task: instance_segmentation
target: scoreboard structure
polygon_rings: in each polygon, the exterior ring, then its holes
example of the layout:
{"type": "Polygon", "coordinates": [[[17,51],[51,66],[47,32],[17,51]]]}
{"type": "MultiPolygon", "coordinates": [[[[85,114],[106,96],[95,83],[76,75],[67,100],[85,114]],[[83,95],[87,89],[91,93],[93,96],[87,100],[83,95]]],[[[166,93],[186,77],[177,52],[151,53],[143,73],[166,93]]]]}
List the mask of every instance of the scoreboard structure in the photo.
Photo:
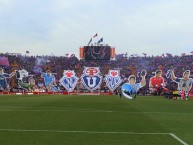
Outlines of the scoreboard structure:
{"type": "Polygon", "coordinates": [[[80,58],[86,60],[110,60],[114,58],[115,58],[115,48],[113,48],[110,46],[83,46],[85,47],[80,47],[80,58]]]}

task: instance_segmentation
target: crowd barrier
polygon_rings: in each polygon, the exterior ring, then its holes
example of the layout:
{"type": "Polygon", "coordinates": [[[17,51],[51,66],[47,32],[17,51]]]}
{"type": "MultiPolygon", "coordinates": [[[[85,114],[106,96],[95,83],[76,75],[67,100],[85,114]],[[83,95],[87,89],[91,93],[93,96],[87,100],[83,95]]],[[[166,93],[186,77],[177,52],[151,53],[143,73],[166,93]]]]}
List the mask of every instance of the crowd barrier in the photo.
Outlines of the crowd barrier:
{"type": "MultiPolygon", "coordinates": [[[[0,95],[113,95],[113,93],[111,92],[0,92],[0,95]]],[[[193,93],[191,93],[190,92],[189,97],[193,97],[193,93]]]]}
{"type": "Polygon", "coordinates": [[[0,95],[113,95],[113,93],[111,92],[103,93],[105,92],[0,92],[0,95]]]}

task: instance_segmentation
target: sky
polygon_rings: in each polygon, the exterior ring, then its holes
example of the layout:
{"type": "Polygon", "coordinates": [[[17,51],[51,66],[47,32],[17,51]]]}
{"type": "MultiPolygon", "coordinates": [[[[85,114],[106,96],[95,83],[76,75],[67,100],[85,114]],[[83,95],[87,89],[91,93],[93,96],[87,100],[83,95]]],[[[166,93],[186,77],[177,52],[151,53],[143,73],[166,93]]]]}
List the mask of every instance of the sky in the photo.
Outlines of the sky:
{"type": "Polygon", "coordinates": [[[183,53],[189,54],[193,49],[193,0],[0,0],[0,52],[19,53],[25,54],[26,51],[30,51],[30,55],[52,55],[61,56],[67,53],[79,56],[79,47],[82,46],[87,45],[91,37],[98,33],[98,37],[93,40],[94,43],[103,36],[104,43],[116,48],[116,54],[128,53],[128,55],[136,54],[141,55],[146,52],[149,55],[161,55],[164,53],[170,53],[180,55],[183,53]]]}

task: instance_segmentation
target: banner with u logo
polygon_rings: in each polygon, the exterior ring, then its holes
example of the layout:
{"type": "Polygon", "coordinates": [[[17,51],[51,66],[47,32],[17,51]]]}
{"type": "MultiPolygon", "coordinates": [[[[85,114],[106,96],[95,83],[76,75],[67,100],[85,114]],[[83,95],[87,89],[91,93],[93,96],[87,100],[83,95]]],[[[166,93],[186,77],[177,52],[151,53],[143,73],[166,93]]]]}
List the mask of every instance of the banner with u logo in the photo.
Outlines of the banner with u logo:
{"type": "Polygon", "coordinates": [[[83,75],[81,77],[81,81],[85,88],[91,91],[92,92],[99,88],[102,82],[102,75],[101,77],[99,67],[85,67],[83,73],[83,75]]]}

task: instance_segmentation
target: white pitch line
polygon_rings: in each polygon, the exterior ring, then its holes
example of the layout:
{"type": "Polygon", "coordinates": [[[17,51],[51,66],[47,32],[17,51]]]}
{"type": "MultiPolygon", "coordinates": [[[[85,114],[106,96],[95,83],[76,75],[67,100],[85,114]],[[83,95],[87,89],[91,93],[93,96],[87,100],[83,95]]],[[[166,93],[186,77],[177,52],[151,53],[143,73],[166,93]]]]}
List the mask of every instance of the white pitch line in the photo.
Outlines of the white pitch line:
{"type": "Polygon", "coordinates": [[[0,131],[18,132],[43,132],[58,133],[80,133],[95,134],[124,134],[139,135],[169,135],[173,137],[173,138],[179,142],[184,145],[188,145],[187,143],[175,135],[176,134],[170,133],[151,133],[135,132],[114,132],[116,131],[109,132],[109,131],[107,132],[103,131],[105,132],[97,131],[73,131],[57,130],[35,130],[29,129],[31,130],[23,129],[0,129],[0,131]]]}
{"type": "Polygon", "coordinates": [[[188,144],[174,134],[172,133],[150,133],[134,132],[113,132],[115,131],[109,132],[93,131],[73,131],[57,130],[35,130],[19,129],[0,129],[0,131],[18,132],[45,132],[60,133],[80,133],[95,134],[126,134],[141,135],[169,135],[171,136],[182,144],[184,145],[188,145],[188,144]]]}
{"type": "Polygon", "coordinates": [[[134,132],[114,132],[116,131],[109,132],[109,131],[107,132],[103,131],[105,132],[99,131],[75,131],[77,130],[73,131],[57,130],[35,130],[31,129],[33,130],[29,129],[31,130],[25,129],[0,129],[0,131],[4,131],[17,132],[47,132],[62,133],[80,133],[95,134],[131,134],[136,135],[134,134],[149,135],[170,135],[170,133],[150,133],[134,132]]]}
{"type": "Polygon", "coordinates": [[[9,108],[11,109],[7,108],[1,108],[0,111],[20,111],[29,112],[27,111],[32,112],[89,112],[87,113],[91,112],[95,112],[98,113],[96,112],[102,113],[100,112],[105,113],[120,113],[135,114],[176,114],[174,115],[179,114],[193,114],[192,112],[187,113],[181,112],[183,113],[177,112],[178,113],[174,112],[136,112],[118,111],[106,110],[102,110],[86,109],[74,108],[58,109],[54,108],[56,109],[35,109],[29,108],[31,109],[25,108],[26,109],[18,108],[9,108]]]}
{"type": "Polygon", "coordinates": [[[174,134],[172,133],[170,133],[171,136],[182,144],[184,145],[188,145],[188,144],[178,137],[174,134]]]}

